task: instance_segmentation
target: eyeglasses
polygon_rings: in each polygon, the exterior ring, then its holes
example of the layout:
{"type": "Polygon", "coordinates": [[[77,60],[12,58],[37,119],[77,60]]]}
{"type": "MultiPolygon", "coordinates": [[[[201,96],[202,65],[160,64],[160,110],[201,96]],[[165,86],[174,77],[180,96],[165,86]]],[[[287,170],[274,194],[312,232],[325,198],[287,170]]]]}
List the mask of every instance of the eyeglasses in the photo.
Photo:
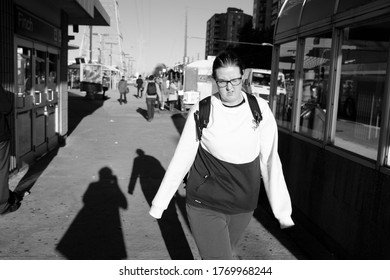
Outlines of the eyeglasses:
{"type": "Polygon", "coordinates": [[[218,81],[216,81],[217,85],[222,88],[227,87],[227,86],[229,82],[232,86],[238,86],[241,82],[242,78],[240,77],[241,78],[237,78],[227,81],[222,81],[224,80],[218,81]]]}

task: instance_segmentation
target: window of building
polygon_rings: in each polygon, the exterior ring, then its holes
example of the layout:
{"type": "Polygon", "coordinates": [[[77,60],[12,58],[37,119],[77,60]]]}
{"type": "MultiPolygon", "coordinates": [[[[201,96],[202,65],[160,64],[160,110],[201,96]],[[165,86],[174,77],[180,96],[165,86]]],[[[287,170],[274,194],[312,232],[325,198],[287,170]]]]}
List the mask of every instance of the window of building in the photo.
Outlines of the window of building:
{"type": "Polygon", "coordinates": [[[31,94],[32,84],[32,63],[31,65],[32,57],[32,52],[31,48],[23,47],[18,47],[17,50],[17,83],[18,87],[17,89],[19,94],[24,94],[28,95],[31,94]]]}
{"type": "Polygon", "coordinates": [[[35,81],[35,91],[38,91],[42,93],[45,91],[46,83],[46,54],[48,54],[44,51],[36,50],[36,56],[35,61],[36,59],[35,76],[36,74],[35,81]]]}
{"type": "Polygon", "coordinates": [[[304,57],[303,64],[303,74],[302,93],[300,96],[300,110],[299,131],[300,133],[318,140],[324,140],[326,108],[326,98],[328,93],[330,58],[332,41],[330,32],[316,37],[309,37],[305,39],[304,57]]]}
{"type": "Polygon", "coordinates": [[[297,41],[287,43],[280,45],[280,54],[278,67],[279,71],[282,75],[279,74],[278,82],[282,88],[284,86],[284,91],[280,90],[276,95],[276,110],[275,115],[278,125],[288,128],[291,127],[292,107],[292,103],[294,96],[294,76],[297,45],[297,41]]]}
{"type": "Polygon", "coordinates": [[[381,119],[383,103],[382,101],[385,93],[386,74],[389,46],[389,23],[369,25],[350,28],[345,28],[343,31],[341,72],[340,77],[340,85],[338,99],[338,105],[337,118],[335,132],[334,145],[371,159],[377,159],[379,138],[381,126],[381,119]]]}
{"type": "Polygon", "coordinates": [[[47,87],[48,87],[48,96],[49,100],[53,100],[55,94],[58,90],[57,86],[58,84],[58,72],[57,74],[58,66],[58,55],[56,54],[49,53],[49,71],[47,87]]]}

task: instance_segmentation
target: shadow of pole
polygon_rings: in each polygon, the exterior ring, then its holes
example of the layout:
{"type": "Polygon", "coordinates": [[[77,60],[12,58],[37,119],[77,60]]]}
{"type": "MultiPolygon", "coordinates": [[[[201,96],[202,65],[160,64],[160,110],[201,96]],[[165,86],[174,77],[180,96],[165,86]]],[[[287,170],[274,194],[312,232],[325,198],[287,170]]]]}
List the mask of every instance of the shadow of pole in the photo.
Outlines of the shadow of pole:
{"type": "Polygon", "coordinates": [[[99,171],[99,181],[90,184],[83,197],[84,206],[77,215],[55,249],[68,259],[75,260],[105,260],[126,259],[127,255],[121,223],[120,217],[119,208],[127,209],[127,201],[125,196],[121,191],[117,182],[117,177],[112,174],[112,169],[105,167],[99,171]]]}
{"type": "MultiPolygon", "coordinates": [[[[165,170],[157,159],[151,156],[145,154],[143,150],[137,149],[136,151],[138,155],[134,160],[133,168],[128,189],[129,194],[133,194],[138,177],[140,180],[141,188],[148,204],[151,206],[153,198],[154,198],[157,192],[165,173],[165,170]]],[[[194,259],[183,229],[177,214],[175,204],[176,206],[176,198],[174,197],[171,201],[168,207],[164,212],[162,218],[157,220],[160,230],[171,259],[176,260],[185,260],[194,259]]]]}

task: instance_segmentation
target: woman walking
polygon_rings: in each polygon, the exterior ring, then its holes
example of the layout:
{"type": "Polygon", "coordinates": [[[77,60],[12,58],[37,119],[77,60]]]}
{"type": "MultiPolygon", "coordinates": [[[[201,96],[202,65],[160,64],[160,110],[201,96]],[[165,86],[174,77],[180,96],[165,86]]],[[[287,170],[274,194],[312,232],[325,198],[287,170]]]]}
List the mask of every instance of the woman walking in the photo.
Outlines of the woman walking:
{"type": "Polygon", "coordinates": [[[243,67],[238,57],[230,52],[222,52],[214,61],[212,74],[218,86],[218,92],[211,96],[208,126],[202,130],[201,137],[197,137],[198,125],[193,115],[199,115],[199,103],[195,104],[190,111],[178,145],[159,189],[152,203],[150,214],[156,218],[160,218],[179,186],[185,175],[189,172],[186,188],[186,209],[192,232],[202,259],[234,259],[235,248],[241,236],[249,223],[257,205],[260,187],[260,179],[262,175],[270,206],[283,229],[294,225],[291,216],[292,210],[290,198],[284,178],[281,164],[277,150],[278,138],[276,122],[267,102],[260,98],[256,98],[261,117],[255,119],[250,102],[252,97],[241,91],[241,79],[243,72],[243,67]]]}

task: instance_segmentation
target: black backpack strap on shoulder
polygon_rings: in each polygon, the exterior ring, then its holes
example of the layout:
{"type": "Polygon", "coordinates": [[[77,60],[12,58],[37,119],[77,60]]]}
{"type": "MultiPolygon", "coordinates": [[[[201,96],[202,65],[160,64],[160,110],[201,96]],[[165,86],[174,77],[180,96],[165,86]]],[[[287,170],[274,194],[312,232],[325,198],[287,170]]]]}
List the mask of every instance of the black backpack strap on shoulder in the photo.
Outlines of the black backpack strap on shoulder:
{"type": "Polygon", "coordinates": [[[260,122],[262,119],[262,114],[258,103],[255,96],[254,96],[250,94],[246,93],[248,98],[248,102],[254,118],[254,123],[256,128],[258,127],[260,122]]]}
{"type": "Polygon", "coordinates": [[[196,123],[197,135],[199,141],[201,140],[202,134],[202,130],[207,127],[209,121],[209,117],[211,104],[211,96],[208,96],[200,101],[199,104],[199,110],[194,113],[195,123],[196,123]]]}

